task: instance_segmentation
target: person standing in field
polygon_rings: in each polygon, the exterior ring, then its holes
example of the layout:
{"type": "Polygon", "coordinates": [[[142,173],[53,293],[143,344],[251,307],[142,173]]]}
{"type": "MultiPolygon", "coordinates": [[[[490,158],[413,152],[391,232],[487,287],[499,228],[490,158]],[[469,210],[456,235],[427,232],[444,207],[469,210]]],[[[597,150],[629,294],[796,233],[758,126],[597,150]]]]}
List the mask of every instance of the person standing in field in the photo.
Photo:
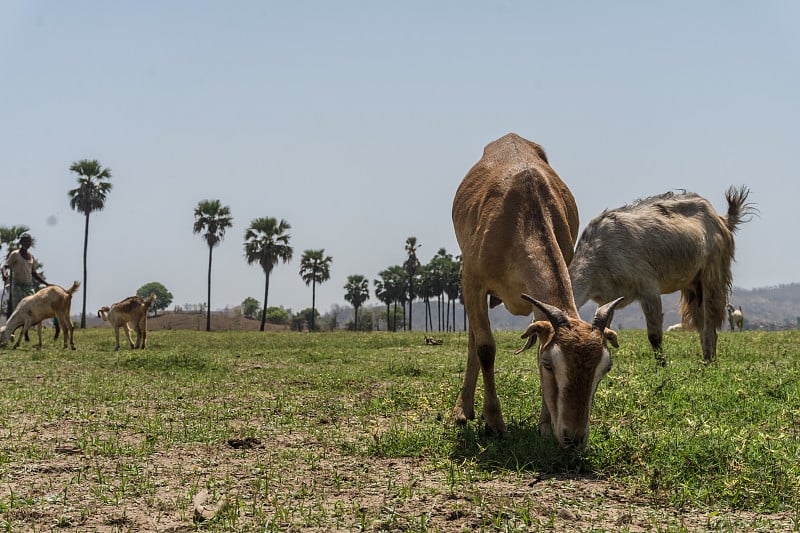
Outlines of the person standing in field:
{"type": "Polygon", "coordinates": [[[4,283],[8,282],[10,272],[10,293],[9,306],[7,315],[10,316],[14,309],[23,298],[34,293],[34,280],[46,286],[51,285],[34,269],[35,259],[29,249],[32,244],[32,236],[28,233],[23,233],[19,239],[19,248],[9,253],[0,269],[2,273],[2,278],[4,283]]]}

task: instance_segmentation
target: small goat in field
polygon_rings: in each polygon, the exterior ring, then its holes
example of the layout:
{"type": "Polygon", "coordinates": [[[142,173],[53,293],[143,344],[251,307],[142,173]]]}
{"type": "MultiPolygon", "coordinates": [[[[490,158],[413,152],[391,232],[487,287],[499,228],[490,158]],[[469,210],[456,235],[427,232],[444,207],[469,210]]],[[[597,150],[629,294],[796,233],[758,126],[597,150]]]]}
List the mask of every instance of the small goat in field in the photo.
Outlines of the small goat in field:
{"type": "Polygon", "coordinates": [[[645,199],[631,205],[604,212],[589,223],[580,239],[569,271],[576,304],[578,308],[590,299],[602,304],[622,295],[626,298],[626,304],[639,300],[646,319],[648,338],[659,363],[665,363],[661,346],[663,337],[662,327],[663,317],[661,295],[681,290],[681,322],[685,329],[695,329],[700,332],[704,361],[712,361],[716,355],[717,333],[725,318],[725,306],[732,282],[731,265],[734,258],[734,232],[755,210],[747,201],[749,189],[731,187],[726,192],[727,214],[720,217],[706,199],[694,193],[667,193],[645,199]]]}
{"type": "Polygon", "coordinates": [[[743,331],[743,313],[740,305],[736,310],[731,303],[727,304],[728,319],[731,331],[735,331],[735,328],[738,327],[739,331],[743,331]]]}
{"type": "Polygon", "coordinates": [[[464,302],[469,322],[468,355],[463,385],[453,411],[454,422],[461,425],[474,418],[474,398],[478,374],[482,369],[484,390],[483,417],[488,432],[504,433],[506,429],[495,385],[494,368],[496,348],[487,309],[503,303],[512,314],[536,316],[523,335],[527,342],[520,352],[533,346],[539,338],[538,363],[542,393],[542,408],[539,424],[540,432],[553,434],[563,448],[584,449],[589,435],[589,415],[598,383],[611,368],[611,358],[607,343],[617,346],[616,333],[606,328],[619,299],[599,308],[591,324],[581,320],[574,302],[567,266],[572,258],[579,222],[577,206],[570,190],[550,166],[544,151],[540,146],[514,134],[509,134],[486,146],[482,158],[469,170],[457,190],[452,207],[452,218],[463,261],[462,279],[464,302]]]}
{"type": "Polygon", "coordinates": [[[6,324],[0,328],[0,347],[7,345],[9,341],[13,341],[15,330],[22,327],[22,331],[13,348],[17,348],[25,335],[32,326],[36,325],[39,339],[38,349],[42,348],[42,321],[48,318],[57,318],[60,328],[64,330],[63,340],[65,349],[69,342],[71,349],[75,350],[73,334],[74,328],[70,316],[70,311],[72,295],[78,290],[80,283],[76,280],[68,290],[56,285],[50,285],[32,295],[23,298],[17,306],[6,324]]]}
{"type": "Polygon", "coordinates": [[[102,307],[98,312],[98,316],[112,325],[114,329],[116,343],[115,350],[120,350],[120,340],[119,331],[121,327],[132,349],[145,349],[146,343],[147,313],[157,298],[156,294],[151,294],[149,298],[145,299],[139,296],[131,296],[108,307],[102,307]],[[136,343],[132,341],[130,333],[130,324],[136,332],[136,343]]]}

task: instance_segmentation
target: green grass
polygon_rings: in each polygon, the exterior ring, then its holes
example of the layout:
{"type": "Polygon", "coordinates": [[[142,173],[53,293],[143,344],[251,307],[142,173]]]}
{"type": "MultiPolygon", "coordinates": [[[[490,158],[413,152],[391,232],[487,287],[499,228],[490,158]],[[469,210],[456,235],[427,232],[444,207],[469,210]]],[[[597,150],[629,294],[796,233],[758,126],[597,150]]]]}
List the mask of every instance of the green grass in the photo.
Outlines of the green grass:
{"type": "MultiPolygon", "coordinates": [[[[465,366],[466,334],[440,334],[443,346],[424,346],[422,333],[279,333],[160,331],[149,333],[147,351],[113,350],[113,336],[108,329],[77,330],[78,351],[65,351],[52,343],[39,352],[27,346],[0,351],[0,530],[103,529],[115,531],[177,527],[215,531],[315,529],[528,531],[557,527],[561,505],[577,510],[577,524],[587,530],[624,529],[629,522],[603,518],[610,496],[565,492],[572,482],[598,481],[623,491],[627,499],[645,507],[633,512],[642,527],[671,532],[695,529],[690,523],[669,517],[690,509],[706,518],[706,529],[800,527],[800,332],[721,333],[716,363],[703,365],[696,333],[668,334],[665,343],[668,366],[656,366],[643,331],[622,331],[613,369],[596,392],[589,449],[580,455],[566,454],[536,431],[541,399],[533,352],[513,356],[520,343],[519,332],[498,333],[497,385],[509,430],[503,438],[487,437],[479,420],[457,430],[449,420],[465,366]],[[222,503],[214,519],[203,523],[192,519],[192,497],[203,488],[222,503]],[[227,440],[250,437],[261,443],[253,448],[233,448],[227,440]],[[646,519],[644,511],[663,513],[646,519]]],[[[483,399],[479,380],[476,411],[483,399]]]]}

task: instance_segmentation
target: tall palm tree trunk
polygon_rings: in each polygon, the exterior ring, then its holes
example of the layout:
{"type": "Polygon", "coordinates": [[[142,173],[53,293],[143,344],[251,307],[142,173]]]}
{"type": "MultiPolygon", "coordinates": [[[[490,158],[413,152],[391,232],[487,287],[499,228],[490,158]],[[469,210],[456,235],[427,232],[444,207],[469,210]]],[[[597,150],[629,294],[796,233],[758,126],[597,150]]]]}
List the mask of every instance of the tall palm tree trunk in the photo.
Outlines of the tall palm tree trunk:
{"type": "MultiPolygon", "coordinates": [[[[315,287],[316,283],[314,278],[312,281],[312,307],[311,322],[311,326],[310,331],[314,332],[315,318],[315,313],[316,315],[315,306],[315,287]]],[[[316,278],[316,272],[314,272],[315,276],[316,278]]]]}
{"type": "Polygon", "coordinates": [[[265,328],[266,316],[267,303],[269,288],[269,273],[265,273],[265,279],[264,302],[261,317],[260,331],[264,332],[265,328]]]}
{"type": "Polygon", "coordinates": [[[86,312],[87,290],[87,267],[88,245],[89,221],[89,212],[87,212],[85,216],[84,246],[83,255],[83,276],[82,307],[80,327],[84,330],[86,327],[86,312]]]}
{"type": "Polygon", "coordinates": [[[429,300],[426,296],[423,301],[424,303],[423,312],[425,320],[425,332],[429,332],[428,325],[429,324],[428,319],[430,311],[429,300]]]}
{"type": "Polygon", "coordinates": [[[413,327],[413,309],[412,311],[413,305],[413,281],[409,280],[409,302],[408,325],[408,330],[411,331],[413,327]]]}
{"type": "Polygon", "coordinates": [[[212,255],[213,247],[209,245],[208,277],[207,275],[207,314],[206,331],[209,332],[211,331],[211,312],[210,308],[211,298],[211,277],[212,259],[212,255]]]}

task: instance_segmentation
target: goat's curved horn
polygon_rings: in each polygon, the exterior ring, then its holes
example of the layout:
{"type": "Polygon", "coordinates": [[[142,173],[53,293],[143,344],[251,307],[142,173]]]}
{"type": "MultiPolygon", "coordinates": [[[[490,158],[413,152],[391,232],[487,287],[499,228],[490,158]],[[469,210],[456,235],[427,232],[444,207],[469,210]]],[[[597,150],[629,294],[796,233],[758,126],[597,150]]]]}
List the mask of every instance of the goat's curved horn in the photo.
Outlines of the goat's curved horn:
{"type": "Polygon", "coordinates": [[[524,293],[521,293],[522,298],[530,302],[540,309],[544,313],[554,329],[561,327],[570,327],[570,322],[568,316],[560,309],[556,307],[539,301],[524,293]]]}
{"type": "Polygon", "coordinates": [[[612,320],[615,306],[616,307],[625,297],[620,297],[598,308],[594,316],[592,324],[593,329],[598,329],[602,332],[612,320]]]}

